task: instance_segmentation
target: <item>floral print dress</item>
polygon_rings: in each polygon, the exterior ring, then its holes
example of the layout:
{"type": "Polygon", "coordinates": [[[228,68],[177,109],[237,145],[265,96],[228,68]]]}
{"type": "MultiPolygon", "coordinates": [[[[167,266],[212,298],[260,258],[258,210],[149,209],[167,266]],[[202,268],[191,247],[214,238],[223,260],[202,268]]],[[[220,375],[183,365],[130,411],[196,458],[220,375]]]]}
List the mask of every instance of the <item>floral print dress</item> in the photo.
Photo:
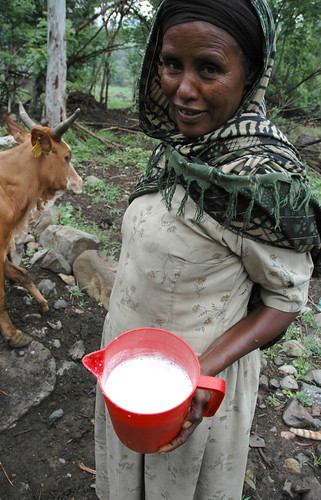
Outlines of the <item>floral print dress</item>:
{"type": "MultiPolygon", "coordinates": [[[[201,222],[194,222],[195,203],[189,197],[183,218],[176,215],[184,190],[177,185],[171,212],[167,210],[160,194],[147,194],[134,200],[125,213],[122,230],[123,244],[116,278],[104,327],[102,347],[122,332],[139,327],[156,327],[171,331],[185,340],[199,356],[212,342],[246,315],[248,303],[254,281],[260,286],[261,298],[265,305],[287,312],[297,312],[306,304],[309,281],[313,266],[310,255],[266,245],[247,239],[224,228],[209,216],[204,215],[201,222]]],[[[95,426],[96,462],[96,493],[101,500],[240,500],[247,459],[250,430],[255,408],[259,375],[260,359],[258,350],[243,357],[218,375],[226,380],[226,395],[215,417],[204,419],[184,445],[170,453],[141,455],[127,448],[119,441],[113,429],[101,392],[98,387],[95,426]]]]}

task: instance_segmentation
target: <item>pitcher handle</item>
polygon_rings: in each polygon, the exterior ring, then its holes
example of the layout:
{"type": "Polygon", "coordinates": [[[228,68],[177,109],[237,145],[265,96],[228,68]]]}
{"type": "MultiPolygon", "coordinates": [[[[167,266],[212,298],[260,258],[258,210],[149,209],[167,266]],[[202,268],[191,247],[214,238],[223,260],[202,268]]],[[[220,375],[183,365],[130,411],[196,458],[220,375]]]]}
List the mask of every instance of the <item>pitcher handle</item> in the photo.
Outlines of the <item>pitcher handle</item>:
{"type": "Polygon", "coordinates": [[[200,375],[199,384],[198,382],[197,388],[211,391],[211,394],[204,412],[204,417],[211,417],[215,414],[219,407],[224,397],[225,393],[225,382],[223,379],[216,377],[200,375]]]}

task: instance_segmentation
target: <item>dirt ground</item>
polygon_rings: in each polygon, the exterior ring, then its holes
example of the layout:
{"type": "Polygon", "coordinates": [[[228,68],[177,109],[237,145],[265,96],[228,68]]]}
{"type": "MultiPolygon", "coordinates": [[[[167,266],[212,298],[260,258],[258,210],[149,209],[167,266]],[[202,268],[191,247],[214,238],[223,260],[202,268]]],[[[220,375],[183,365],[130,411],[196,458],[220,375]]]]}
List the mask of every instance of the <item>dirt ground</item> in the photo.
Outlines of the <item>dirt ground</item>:
{"type": "MultiPolygon", "coordinates": [[[[0,433],[0,500],[95,500],[94,426],[95,378],[77,361],[75,367],[58,377],[53,392],[37,406],[33,407],[10,429],[0,433]],[[52,420],[48,417],[59,408],[63,410],[63,417],[52,420]]],[[[93,300],[88,297],[80,315],[78,306],[71,299],[67,287],[59,277],[35,264],[30,271],[37,285],[42,278],[48,278],[56,283],[57,295],[49,301],[50,311],[43,317],[37,316],[38,310],[36,304],[27,305],[23,299],[26,294],[7,283],[6,287],[8,312],[15,325],[28,333],[35,334],[49,323],[61,321],[62,329],[35,339],[49,349],[58,364],[71,360],[69,349],[78,340],[84,341],[86,353],[99,349],[101,332],[106,311],[93,300]],[[59,298],[65,299],[69,305],[63,311],[54,309],[51,304],[59,298]],[[60,341],[60,347],[56,347],[52,342],[53,338],[60,341]],[[30,313],[35,315],[30,322],[30,313]]],[[[248,468],[253,472],[256,479],[256,490],[248,489],[244,496],[253,500],[283,500],[291,498],[283,489],[286,480],[299,485],[305,476],[316,476],[321,481],[320,468],[312,467],[311,462],[303,467],[301,476],[292,475],[283,468],[284,460],[301,452],[308,456],[321,455],[321,445],[316,442],[297,439],[290,441],[281,440],[280,435],[281,430],[288,430],[282,419],[282,408],[276,409],[268,405],[263,409],[257,408],[252,431],[265,440],[266,447],[250,449],[248,468]]],[[[119,112],[119,125],[126,127],[134,125],[134,118],[127,112],[119,112]]],[[[84,215],[88,216],[88,200],[84,194],[74,199],[84,215]]],[[[104,115],[101,111],[99,116],[102,123],[117,124],[117,113],[109,112],[104,115]]],[[[321,283],[313,280],[310,297],[317,302],[321,296],[321,283]]],[[[0,405],[10,393],[10,387],[0,387],[0,405]]],[[[0,338],[0,351],[10,354],[10,350],[4,341],[0,338]]],[[[104,217],[104,208],[98,206],[92,217],[104,217]]],[[[89,117],[89,105],[86,122],[97,121],[97,111],[89,117]]],[[[267,372],[271,375],[277,370],[270,364],[267,372]]],[[[68,105],[73,108],[78,104],[76,99],[68,105]]],[[[121,216],[113,222],[119,228],[121,216]]],[[[123,176],[118,182],[127,183],[123,176]]],[[[70,200],[67,196],[59,201],[70,200]]],[[[297,500],[304,497],[296,495],[297,500]]],[[[80,121],[85,120],[84,114],[80,121]]]]}

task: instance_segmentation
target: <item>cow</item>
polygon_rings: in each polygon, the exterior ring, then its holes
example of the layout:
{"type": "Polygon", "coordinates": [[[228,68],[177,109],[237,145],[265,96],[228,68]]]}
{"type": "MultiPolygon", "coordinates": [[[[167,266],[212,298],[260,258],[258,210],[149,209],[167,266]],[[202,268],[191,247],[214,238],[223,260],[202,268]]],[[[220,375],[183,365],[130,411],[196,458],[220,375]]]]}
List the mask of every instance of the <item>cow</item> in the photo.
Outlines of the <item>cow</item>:
{"type": "Polygon", "coordinates": [[[28,133],[6,115],[5,120],[11,133],[19,144],[13,148],[0,152],[0,332],[12,348],[20,348],[29,344],[32,340],[31,336],[15,328],[10,319],[6,309],[5,290],[5,278],[15,281],[27,289],[39,304],[42,312],[46,312],[48,308],[47,302],[36,287],[27,271],[12,262],[11,254],[18,242],[23,242],[32,222],[39,210],[43,210],[50,201],[60,192],[67,189],[77,194],[82,193],[82,180],[71,165],[71,152],[69,146],[62,140],[62,136],[80,112],[78,108],[75,113],[53,128],[39,125],[33,122],[26,112],[21,102],[19,108],[20,117],[25,125],[30,129],[28,133]]]}

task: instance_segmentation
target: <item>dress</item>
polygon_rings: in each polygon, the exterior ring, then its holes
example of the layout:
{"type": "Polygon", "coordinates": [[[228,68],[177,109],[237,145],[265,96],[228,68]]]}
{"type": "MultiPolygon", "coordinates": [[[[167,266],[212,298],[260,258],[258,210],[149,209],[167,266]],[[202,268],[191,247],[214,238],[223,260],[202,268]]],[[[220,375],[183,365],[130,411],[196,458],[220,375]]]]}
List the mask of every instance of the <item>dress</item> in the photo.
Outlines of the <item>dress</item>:
{"type": "MultiPolygon", "coordinates": [[[[178,185],[172,201],[172,210],[168,211],[160,193],[144,195],[134,200],[125,213],[122,230],[123,243],[116,280],[111,297],[109,312],[105,321],[102,347],[123,331],[139,327],[159,327],[180,335],[199,355],[219,336],[247,314],[247,306],[254,279],[261,285],[261,298],[266,305],[288,312],[299,311],[306,302],[310,275],[313,267],[310,255],[260,244],[229,231],[205,214],[200,222],[194,222],[195,204],[189,197],[183,218],[176,215],[184,190],[178,185]]],[[[239,500],[247,459],[249,435],[255,407],[259,375],[259,350],[245,356],[218,375],[226,380],[226,395],[220,408],[213,418],[205,418],[185,444],[171,453],[142,455],[132,451],[121,444],[113,431],[101,393],[98,388],[95,425],[96,443],[97,494],[101,500],[161,500],[239,500]],[[145,498],[141,491],[145,487],[145,498]]]]}

